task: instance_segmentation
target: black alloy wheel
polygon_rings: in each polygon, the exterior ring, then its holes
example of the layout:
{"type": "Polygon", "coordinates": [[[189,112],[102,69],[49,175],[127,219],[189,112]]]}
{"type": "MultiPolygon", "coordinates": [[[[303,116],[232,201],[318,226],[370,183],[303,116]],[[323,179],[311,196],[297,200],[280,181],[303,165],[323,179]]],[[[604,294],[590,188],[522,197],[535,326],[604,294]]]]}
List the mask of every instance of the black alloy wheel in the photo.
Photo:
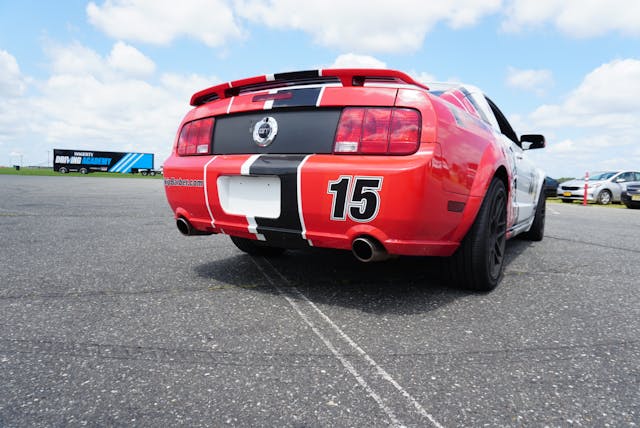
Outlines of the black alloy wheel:
{"type": "Polygon", "coordinates": [[[459,287],[477,291],[490,291],[496,287],[502,278],[504,269],[506,242],[507,196],[504,182],[498,178],[494,178],[491,183],[473,224],[457,250],[448,262],[448,278],[455,285],[459,287]]]}
{"type": "Polygon", "coordinates": [[[506,193],[503,191],[497,194],[491,205],[489,229],[489,235],[487,245],[489,246],[488,269],[490,273],[491,279],[496,280],[501,276],[503,267],[506,244],[506,193]]]}

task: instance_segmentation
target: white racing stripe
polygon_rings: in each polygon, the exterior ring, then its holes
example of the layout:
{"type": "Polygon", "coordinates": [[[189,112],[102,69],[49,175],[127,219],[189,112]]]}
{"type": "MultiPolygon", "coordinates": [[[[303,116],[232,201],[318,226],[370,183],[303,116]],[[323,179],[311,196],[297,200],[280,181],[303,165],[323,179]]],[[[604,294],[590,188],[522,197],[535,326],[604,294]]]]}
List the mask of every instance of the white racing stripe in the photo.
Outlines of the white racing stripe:
{"type": "Polygon", "coordinates": [[[253,155],[252,155],[242,164],[241,169],[241,175],[250,175],[250,168],[260,155],[259,154],[255,154],[253,155]]]}
{"type": "Polygon", "coordinates": [[[226,112],[226,114],[229,114],[231,110],[232,105],[235,98],[233,95],[230,99],[226,112]]]}
{"type": "Polygon", "coordinates": [[[301,228],[302,229],[301,234],[302,238],[306,240],[311,247],[313,244],[311,240],[307,239],[306,234],[306,229],[303,212],[302,203],[301,175],[303,166],[306,162],[312,155],[307,155],[297,167],[297,197],[298,211],[301,228]]]}
{"type": "MultiPolygon", "coordinates": [[[[266,240],[265,236],[257,232],[257,224],[255,220],[255,217],[251,216],[246,216],[248,224],[248,231],[256,236],[257,240],[264,241],[266,240]]],[[[260,154],[254,154],[249,157],[241,166],[241,175],[250,175],[250,169],[252,165],[260,156],[260,154]]]]}
{"type": "MultiPolygon", "coordinates": [[[[264,105],[263,108],[265,110],[269,110],[273,108],[274,100],[272,99],[268,99],[270,100],[266,100],[264,105]]],[[[277,94],[278,90],[277,89],[273,89],[268,91],[269,94],[277,94]]]]}
{"type": "Polygon", "coordinates": [[[343,339],[352,349],[370,365],[381,378],[393,386],[412,407],[424,418],[437,428],[444,427],[409,393],[385,370],[376,362],[354,341],[345,333],[323,312],[300,291],[294,286],[266,259],[262,259],[286,286],[287,292],[294,295],[296,299],[289,297],[276,283],[259,263],[252,256],[252,260],[268,281],[287,301],[307,324],[311,327],[314,332],[340,361],[343,365],[357,380],[388,416],[394,426],[404,426],[397,418],[394,413],[356,370],[351,362],[341,353],[337,351],[336,346],[323,335],[319,328],[314,325],[307,314],[305,314],[300,304],[296,303],[296,300],[305,304],[315,311],[339,337],[343,339]]]}
{"type": "Polygon", "coordinates": [[[208,193],[208,188],[207,183],[208,185],[207,174],[207,167],[218,157],[215,156],[205,164],[203,168],[203,179],[205,202],[211,221],[211,226],[215,228],[215,220],[211,208],[208,193]]]}
{"type": "Polygon", "coordinates": [[[322,86],[316,102],[316,107],[318,107],[320,106],[323,95],[326,88],[326,86],[322,86]]]}
{"type": "Polygon", "coordinates": [[[246,218],[248,223],[248,231],[256,236],[258,240],[262,241],[266,241],[266,240],[265,236],[257,232],[257,224],[255,220],[255,217],[251,216],[247,216],[246,218]]]}

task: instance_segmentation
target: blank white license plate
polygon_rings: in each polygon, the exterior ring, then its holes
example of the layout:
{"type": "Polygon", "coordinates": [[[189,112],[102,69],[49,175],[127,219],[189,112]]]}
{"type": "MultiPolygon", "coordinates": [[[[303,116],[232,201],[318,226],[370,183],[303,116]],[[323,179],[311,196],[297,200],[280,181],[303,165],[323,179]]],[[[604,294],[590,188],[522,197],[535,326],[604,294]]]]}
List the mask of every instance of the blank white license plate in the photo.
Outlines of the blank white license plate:
{"type": "Polygon", "coordinates": [[[281,198],[281,182],[279,176],[220,176],[217,180],[218,191],[220,203],[224,211],[229,214],[256,217],[270,218],[274,219],[280,216],[281,208],[280,204],[281,198]]]}

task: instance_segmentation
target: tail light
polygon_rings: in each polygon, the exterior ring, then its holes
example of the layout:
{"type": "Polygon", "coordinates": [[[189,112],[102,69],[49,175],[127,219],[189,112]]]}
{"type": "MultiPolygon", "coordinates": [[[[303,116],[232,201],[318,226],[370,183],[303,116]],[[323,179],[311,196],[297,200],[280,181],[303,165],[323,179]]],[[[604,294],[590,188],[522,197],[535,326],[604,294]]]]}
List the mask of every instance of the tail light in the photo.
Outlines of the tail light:
{"type": "Polygon", "coordinates": [[[414,153],[419,148],[421,125],[421,119],[420,114],[417,110],[405,108],[350,107],[343,110],[338,124],[334,146],[334,153],[353,154],[380,154],[405,155],[414,153]]]}
{"type": "Polygon", "coordinates": [[[176,151],[179,156],[205,155],[210,153],[210,147],[214,122],[214,118],[212,117],[186,123],[182,129],[178,141],[176,151]]]}

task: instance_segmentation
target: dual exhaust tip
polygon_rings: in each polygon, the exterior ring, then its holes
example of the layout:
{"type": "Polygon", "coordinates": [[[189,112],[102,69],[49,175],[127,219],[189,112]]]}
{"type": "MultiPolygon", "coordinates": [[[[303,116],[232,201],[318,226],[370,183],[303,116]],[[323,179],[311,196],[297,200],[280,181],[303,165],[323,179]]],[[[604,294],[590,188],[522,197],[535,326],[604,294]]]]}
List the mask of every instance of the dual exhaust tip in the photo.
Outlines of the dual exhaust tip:
{"type": "MultiPolygon", "coordinates": [[[[364,263],[387,260],[390,256],[381,243],[374,238],[367,236],[360,236],[352,241],[352,251],[355,258],[364,263]]],[[[187,220],[181,217],[176,220],[177,229],[185,236],[210,235],[210,232],[202,231],[195,229],[187,220]]]]}

